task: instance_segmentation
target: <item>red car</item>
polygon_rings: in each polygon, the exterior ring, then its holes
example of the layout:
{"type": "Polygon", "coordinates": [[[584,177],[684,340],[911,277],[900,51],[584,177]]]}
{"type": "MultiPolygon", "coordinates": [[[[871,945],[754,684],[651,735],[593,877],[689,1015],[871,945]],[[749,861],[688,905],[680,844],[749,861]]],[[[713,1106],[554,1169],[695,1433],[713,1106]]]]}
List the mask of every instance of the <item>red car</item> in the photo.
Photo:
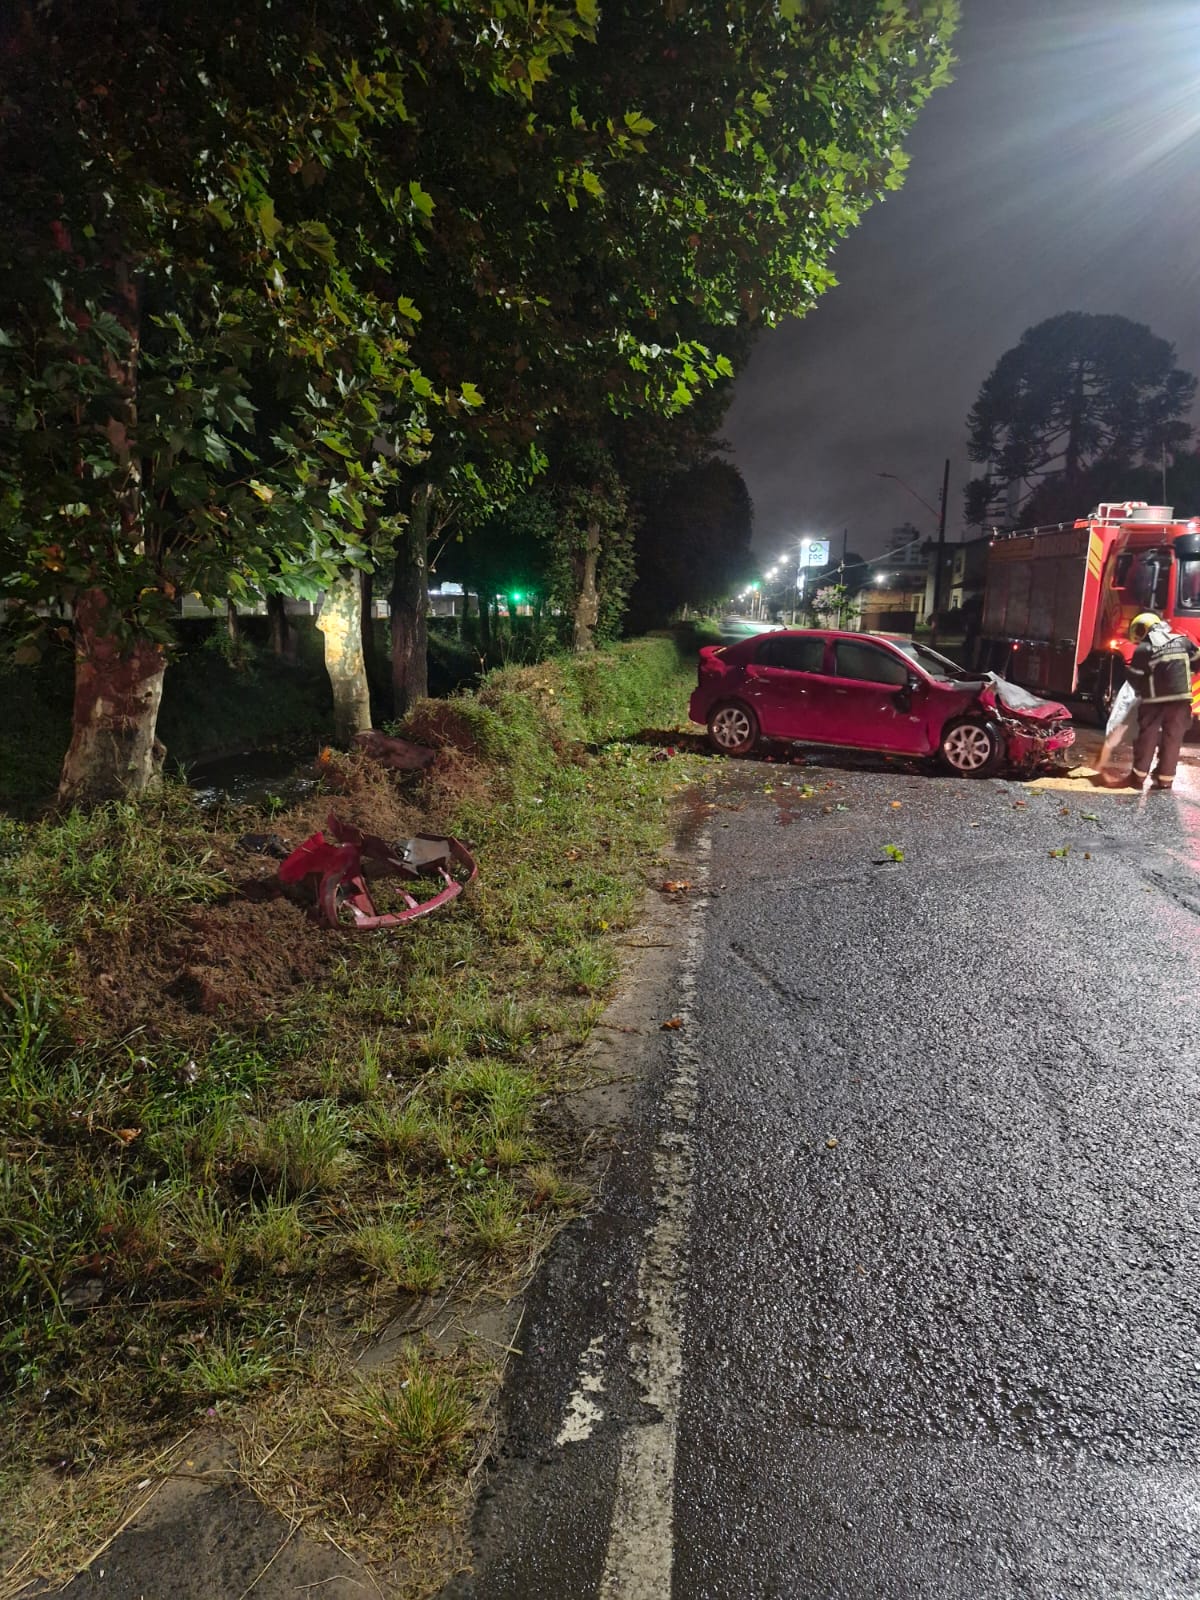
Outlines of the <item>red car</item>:
{"type": "Polygon", "coordinates": [[[1075,742],[1069,710],[995,676],[971,674],[937,653],[908,639],[830,630],[777,630],[725,646],[708,646],[700,651],[698,685],[688,705],[691,719],[706,726],[714,749],[734,757],[749,754],[763,739],[823,745],[917,757],[935,757],[959,776],[987,777],[1006,765],[1030,771],[1075,742]]]}

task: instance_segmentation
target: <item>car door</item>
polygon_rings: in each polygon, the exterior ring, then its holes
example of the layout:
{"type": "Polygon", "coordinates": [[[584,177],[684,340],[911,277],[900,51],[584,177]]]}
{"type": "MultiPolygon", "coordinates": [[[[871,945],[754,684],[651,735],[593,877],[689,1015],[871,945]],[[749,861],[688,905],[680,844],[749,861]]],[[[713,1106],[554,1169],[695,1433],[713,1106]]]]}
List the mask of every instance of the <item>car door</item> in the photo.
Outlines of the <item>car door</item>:
{"type": "Polygon", "coordinates": [[[901,653],[871,639],[834,638],[829,675],[809,692],[810,724],[820,730],[808,736],[818,742],[908,754],[926,754],[929,750],[926,701],[929,690],[923,676],[901,653]]]}
{"type": "Polygon", "coordinates": [[[815,735],[810,731],[812,686],[821,681],[828,639],[823,633],[776,633],[762,638],[753,663],[747,667],[744,689],[745,697],[755,712],[762,732],[766,737],[788,740],[814,739],[815,735]]]}

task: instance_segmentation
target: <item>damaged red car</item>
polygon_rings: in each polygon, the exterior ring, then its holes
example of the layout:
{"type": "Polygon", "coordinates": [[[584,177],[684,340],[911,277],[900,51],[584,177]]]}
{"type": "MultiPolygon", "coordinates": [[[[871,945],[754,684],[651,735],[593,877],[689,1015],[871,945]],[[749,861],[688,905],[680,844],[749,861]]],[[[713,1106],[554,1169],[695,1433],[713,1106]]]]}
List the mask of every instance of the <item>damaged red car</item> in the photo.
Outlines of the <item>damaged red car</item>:
{"type": "Polygon", "coordinates": [[[713,749],[732,756],[748,755],[763,740],[821,745],[938,760],[944,767],[962,777],[987,777],[1006,767],[1029,773],[1053,760],[1075,741],[1069,712],[1062,704],[1040,698],[996,675],[971,673],[931,649],[906,638],[831,630],[797,629],[760,634],[728,646],[708,646],[700,651],[699,682],[689,702],[690,719],[706,726],[713,749]]]}

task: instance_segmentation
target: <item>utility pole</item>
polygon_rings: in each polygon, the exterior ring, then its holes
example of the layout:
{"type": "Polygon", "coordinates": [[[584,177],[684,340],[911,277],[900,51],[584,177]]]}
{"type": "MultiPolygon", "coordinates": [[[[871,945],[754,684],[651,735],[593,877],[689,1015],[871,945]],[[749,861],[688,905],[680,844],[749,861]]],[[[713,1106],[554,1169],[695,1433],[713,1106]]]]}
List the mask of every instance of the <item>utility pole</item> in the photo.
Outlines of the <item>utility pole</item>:
{"type": "Polygon", "coordinates": [[[933,611],[936,618],[941,612],[945,542],[945,534],[950,466],[950,458],[945,459],[940,505],[933,601],[933,611]]]}

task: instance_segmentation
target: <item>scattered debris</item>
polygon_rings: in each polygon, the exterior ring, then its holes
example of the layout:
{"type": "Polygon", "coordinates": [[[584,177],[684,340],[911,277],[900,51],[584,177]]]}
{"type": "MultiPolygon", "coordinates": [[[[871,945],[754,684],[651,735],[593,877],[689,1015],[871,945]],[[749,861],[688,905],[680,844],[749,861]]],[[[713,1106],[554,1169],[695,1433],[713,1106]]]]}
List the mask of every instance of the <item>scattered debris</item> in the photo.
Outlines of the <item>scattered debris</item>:
{"type": "Polygon", "coordinates": [[[665,880],[661,886],[663,891],[669,894],[677,894],[691,889],[692,885],[691,880],[665,880]]]}
{"type": "Polygon", "coordinates": [[[290,854],[291,846],[277,833],[248,833],[237,839],[237,847],[248,852],[268,855],[282,861],[290,854]]]}
{"type": "Polygon", "coordinates": [[[320,918],[330,927],[342,926],[342,910],[348,910],[354,926],[363,930],[403,923],[434,910],[461,894],[462,888],[477,876],[477,864],[461,843],[450,837],[420,835],[394,845],[343,822],[331,812],[326,825],[332,840],[319,831],[295,849],[279,867],[278,877],[283,884],[299,884],[309,877],[317,877],[316,898],[320,918]],[[406,905],[403,911],[380,913],[366,884],[368,877],[393,876],[410,881],[439,877],[444,887],[428,900],[420,901],[404,889],[399,892],[406,905]],[[453,876],[452,865],[467,875],[453,876]]]}
{"type": "Polygon", "coordinates": [[[662,1030],[676,1030],[682,1028],[683,1022],[682,1017],[675,1017],[665,1021],[660,1025],[662,1030]]]}
{"type": "Polygon", "coordinates": [[[96,1304],[103,1296],[105,1288],[104,1281],[98,1277],[85,1275],[74,1279],[61,1291],[60,1298],[63,1304],[73,1309],[83,1309],[96,1304]]]}

